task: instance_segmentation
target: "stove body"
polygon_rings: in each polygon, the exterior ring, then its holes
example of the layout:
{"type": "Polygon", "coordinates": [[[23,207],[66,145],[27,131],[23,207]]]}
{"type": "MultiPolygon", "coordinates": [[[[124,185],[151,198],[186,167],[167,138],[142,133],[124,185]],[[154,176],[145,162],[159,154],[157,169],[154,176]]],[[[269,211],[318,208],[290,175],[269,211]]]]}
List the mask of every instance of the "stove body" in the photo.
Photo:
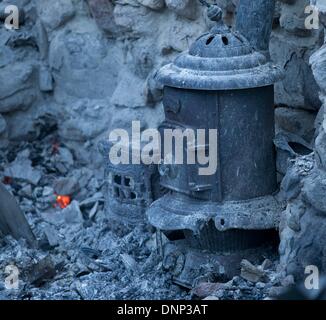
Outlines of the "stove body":
{"type": "MultiPolygon", "coordinates": [[[[216,129],[218,142],[217,151],[217,170],[215,174],[208,176],[198,174],[199,165],[175,165],[173,169],[162,175],[161,183],[167,188],[197,199],[216,202],[245,200],[269,195],[275,192],[277,188],[276,181],[275,158],[273,145],[274,131],[274,93],[273,86],[246,89],[230,90],[194,90],[175,88],[167,86],[164,90],[164,97],[163,101],[166,119],[161,128],[183,129],[204,129],[207,133],[212,129],[216,129]]],[[[206,137],[206,148],[209,153],[209,138],[206,137]]],[[[185,154],[192,151],[185,149],[185,154]]]]}

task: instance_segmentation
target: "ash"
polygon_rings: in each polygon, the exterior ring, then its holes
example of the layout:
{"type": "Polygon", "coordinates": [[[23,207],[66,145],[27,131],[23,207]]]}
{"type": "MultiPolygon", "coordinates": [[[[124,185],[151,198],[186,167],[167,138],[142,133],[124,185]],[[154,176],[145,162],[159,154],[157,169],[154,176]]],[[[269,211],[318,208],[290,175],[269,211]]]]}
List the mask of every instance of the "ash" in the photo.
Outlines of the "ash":
{"type": "Polygon", "coordinates": [[[105,188],[102,169],[96,169],[85,166],[83,162],[76,159],[74,152],[58,140],[56,128],[47,124],[40,128],[38,139],[33,142],[12,144],[7,150],[2,152],[0,166],[1,178],[10,192],[14,195],[25,214],[39,242],[39,249],[29,249],[24,240],[17,241],[10,236],[0,237],[0,299],[79,299],[83,300],[102,299],[203,299],[213,295],[215,299],[264,299],[281,286],[281,279],[276,271],[278,257],[270,256],[264,263],[268,268],[242,264],[250,271],[225,283],[216,283],[200,282],[191,290],[180,287],[173,283],[172,274],[162,268],[162,262],[157,250],[154,230],[149,226],[138,226],[133,228],[119,224],[108,217],[105,208],[104,196],[105,188]],[[19,269],[19,289],[7,290],[5,279],[9,275],[4,273],[7,266],[14,266],[19,269]],[[72,194],[70,205],[62,209],[56,200],[58,194],[72,194]]]}

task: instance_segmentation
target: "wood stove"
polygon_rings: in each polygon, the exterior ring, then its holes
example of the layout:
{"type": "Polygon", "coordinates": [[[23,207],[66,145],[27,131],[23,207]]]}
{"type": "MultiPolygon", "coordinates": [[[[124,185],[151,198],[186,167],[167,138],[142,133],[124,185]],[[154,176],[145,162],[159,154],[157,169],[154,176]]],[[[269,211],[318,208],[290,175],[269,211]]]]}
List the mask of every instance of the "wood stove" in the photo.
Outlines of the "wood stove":
{"type": "MultiPolygon", "coordinates": [[[[109,157],[109,151],[112,146],[111,142],[101,141],[99,145],[99,149],[106,161],[105,173],[106,189],[106,210],[110,218],[121,224],[132,226],[146,223],[146,217],[145,213],[147,209],[154,200],[158,199],[164,191],[159,184],[159,175],[157,165],[153,164],[148,165],[144,164],[139,161],[139,165],[131,164],[125,164],[121,163],[119,164],[113,163],[115,159],[109,157]]],[[[129,155],[133,154],[132,153],[133,146],[128,144],[121,150],[129,155]]]]}
{"type": "MultiPolygon", "coordinates": [[[[180,129],[216,129],[218,133],[217,152],[218,171],[211,176],[199,175],[196,166],[183,164],[163,164],[160,169],[162,186],[171,191],[166,195],[153,203],[147,213],[150,223],[158,229],[163,230],[168,237],[181,240],[191,248],[204,249],[213,252],[229,252],[256,247],[268,240],[269,230],[277,228],[280,207],[273,194],[277,191],[275,160],[275,152],[273,144],[274,132],[274,83],[282,78],[282,70],[270,62],[265,52],[257,52],[253,46],[242,34],[223,25],[221,9],[215,5],[208,5],[208,15],[216,24],[211,31],[199,37],[189,50],[177,57],[174,63],[164,66],[156,75],[157,81],[163,86],[164,92],[163,102],[165,113],[165,120],[161,127],[180,129]]],[[[209,148],[208,144],[203,146],[197,144],[194,149],[209,148]]]]}

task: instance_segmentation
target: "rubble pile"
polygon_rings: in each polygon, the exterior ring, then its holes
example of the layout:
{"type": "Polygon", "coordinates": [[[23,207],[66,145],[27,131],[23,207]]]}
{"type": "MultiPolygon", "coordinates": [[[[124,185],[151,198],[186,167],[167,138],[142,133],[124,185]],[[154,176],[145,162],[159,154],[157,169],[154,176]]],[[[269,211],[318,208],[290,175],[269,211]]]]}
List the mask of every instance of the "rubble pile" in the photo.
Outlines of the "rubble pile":
{"type": "MultiPolygon", "coordinates": [[[[155,230],[147,226],[137,226],[133,228],[116,223],[106,214],[104,200],[105,186],[101,170],[86,168],[75,156],[73,152],[58,139],[56,130],[49,131],[47,126],[40,129],[39,139],[31,143],[12,144],[6,151],[2,151],[0,164],[1,180],[9,191],[14,195],[25,214],[38,240],[38,248],[30,248],[23,239],[15,240],[10,236],[0,237],[0,299],[201,299],[214,297],[220,299],[265,299],[280,286],[282,273],[277,272],[277,255],[275,251],[268,257],[273,261],[265,260],[259,268],[247,261],[243,261],[241,275],[228,282],[221,284],[214,281],[210,283],[200,282],[194,284],[193,291],[173,284],[173,275],[162,267],[162,261],[156,242],[155,230]],[[18,271],[19,287],[9,291],[5,286],[5,280],[8,276],[5,272],[7,266],[15,266],[18,271]],[[69,197],[69,203],[60,202],[59,195],[69,197]],[[19,170],[22,165],[25,170],[19,170]]],[[[256,260],[263,260],[263,255],[256,260]]]]}
{"type": "Polygon", "coordinates": [[[169,279],[169,275],[161,270],[159,258],[154,247],[153,232],[142,227],[131,229],[123,226],[115,228],[104,212],[104,195],[103,174],[86,168],[79,164],[70,150],[63,144],[58,141],[55,133],[51,133],[40,140],[30,143],[19,143],[1,154],[0,168],[2,181],[6,183],[6,187],[17,199],[38,239],[38,248],[29,248],[23,238],[18,241],[9,236],[0,239],[0,268],[1,272],[0,291],[0,299],[150,299],[187,298],[188,293],[173,285],[169,279]],[[6,290],[3,281],[7,276],[3,273],[8,265],[15,265],[19,271],[19,290],[6,290]],[[70,196],[71,202],[65,208],[61,208],[58,195],[70,196]]]}
{"type": "Polygon", "coordinates": [[[266,259],[261,265],[255,266],[245,259],[241,263],[241,272],[240,276],[236,276],[231,280],[225,283],[201,283],[193,289],[193,295],[208,300],[212,299],[235,300],[250,300],[254,299],[259,300],[265,300],[276,299],[294,285],[294,280],[292,276],[288,276],[286,277],[282,276],[280,272],[277,272],[277,262],[266,259]]]}

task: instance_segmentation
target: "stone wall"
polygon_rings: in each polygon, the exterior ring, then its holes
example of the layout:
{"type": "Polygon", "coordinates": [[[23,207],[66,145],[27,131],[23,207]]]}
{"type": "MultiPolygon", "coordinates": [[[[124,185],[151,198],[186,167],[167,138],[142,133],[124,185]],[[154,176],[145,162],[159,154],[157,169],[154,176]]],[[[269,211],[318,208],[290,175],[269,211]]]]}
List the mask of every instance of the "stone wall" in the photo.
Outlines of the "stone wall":
{"type": "MultiPolygon", "coordinates": [[[[326,91],[326,43],[321,48],[314,53],[310,58],[310,63],[315,80],[319,87],[319,96],[322,103],[316,134],[314,153],[307,157],[302,157],[294,160],[282,184],[282,190],[288,203],[287,208],[283,217],[280,229],[281,243],[280,247],[281,265],[284,271],[288,274],[292,274],[298,279],[304,278],[305,267],[312,265],[317,266],[322,274],[326,272],[326,253],[325,249],[326,237],[326,201],[325,197],[326,187],[326,146],[325,119],[326,91]]],[[[322,1],[313,1],[319,7],[320,13],[320,21],[325,28],[326,24],[326,6],[322,5],[322,1]]]]}
{"type": "Polygon", "coordinates": [[[11,4],[17,4],[26,11],[26,21],[18,31],[7,31],[4,27],[0,29],[1,39],[1,71],[0,76],[3,84],[0,90],[0,141],[4,148],[9,142],[37,138],[37,125],[45,116],[51,115],[57,122],[61,139],[75,149],[77,156],[89,160],[89,153],[96,157],[95,146],[97,141],[111,129],[115,127],[129,127],[132,120],[140,120],[143,127],[156,127],[162,119],[161,92],[154,86],[153,73],[162,65],[170,61],[179,53],[187,48],[192,41],[207,28],[208,22],[204,17],[202,7],[195,1],[147,1],[125,0],[121,1],[99,0],[41,0],[7,0],[11,4]]]}

